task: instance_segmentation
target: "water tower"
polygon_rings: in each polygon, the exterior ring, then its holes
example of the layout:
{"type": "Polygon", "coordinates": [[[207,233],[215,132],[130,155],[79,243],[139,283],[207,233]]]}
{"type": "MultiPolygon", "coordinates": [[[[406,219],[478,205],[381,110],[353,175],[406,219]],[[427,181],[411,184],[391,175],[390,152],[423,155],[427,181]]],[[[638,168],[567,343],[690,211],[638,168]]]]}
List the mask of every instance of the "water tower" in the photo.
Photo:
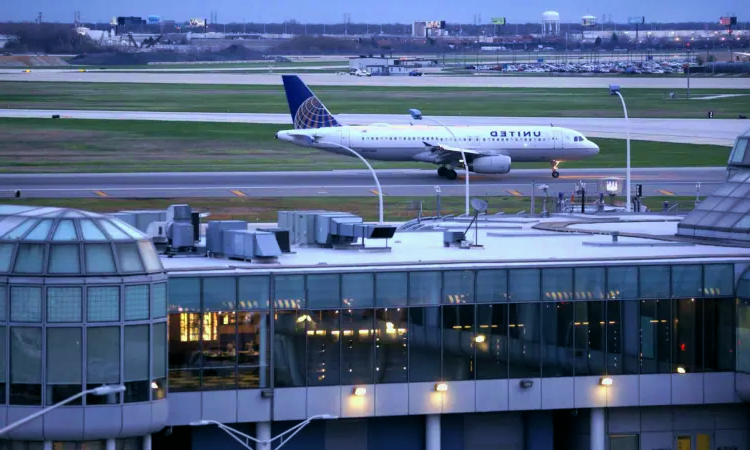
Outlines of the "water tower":
{"type": "Polygon", "coordinates": [[[542,35],[553,34],[560,34],[560,14],[555,11],[547,11],[542,14],[542,35]]]}

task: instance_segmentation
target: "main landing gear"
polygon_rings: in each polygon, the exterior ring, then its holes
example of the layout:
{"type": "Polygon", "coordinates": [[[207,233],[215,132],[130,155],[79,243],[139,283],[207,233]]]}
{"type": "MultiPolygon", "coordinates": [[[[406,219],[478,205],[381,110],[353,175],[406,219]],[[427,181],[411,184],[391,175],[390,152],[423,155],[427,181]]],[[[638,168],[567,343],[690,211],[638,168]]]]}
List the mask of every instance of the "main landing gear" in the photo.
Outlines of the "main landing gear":
{"type": "Polygon", "coordinates": [[[454,180],[457,178],[457,174],[454,169],[450,169],[446,166],[442,166],[437,170],[438,176],[445,178],[449,180],[454,180]]]}
{"type": "Polygon", "coordinates": [[[552,177],[556,179],[559,177],[558,166],[559,162],[557,161],[551,161],[552,171],[552,177]]]}

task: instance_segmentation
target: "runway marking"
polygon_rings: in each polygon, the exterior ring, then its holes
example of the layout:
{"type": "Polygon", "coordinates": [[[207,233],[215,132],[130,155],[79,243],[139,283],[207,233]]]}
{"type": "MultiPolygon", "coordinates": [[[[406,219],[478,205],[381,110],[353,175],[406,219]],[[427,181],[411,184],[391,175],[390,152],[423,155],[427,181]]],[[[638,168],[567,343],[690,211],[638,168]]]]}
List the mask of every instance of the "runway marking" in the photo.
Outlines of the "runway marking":
{"type": "Polygon", "coordinates": [[[507,189],[509,190],[505,190],[514,196],[519,197],[524,195],[519,192],[519,191],[511,189],[507,189]]]}
{"type": "Polygon", "coordinates": [[[243,192],[239,190],[231,190],[230,192],[239,197],[246,197],[247,195],[243,192]]]}
{"type": "Polygon", "coordinates": [[[667,190],[660,189],[656,191],[666,196],[672,196],[676,195],[672,192],[667,190]]]}
{"type": "Polygon", "coordinates": [[[94,193],[98,196],[102,197],[106,197],[108,196],[105,192],[96,190],[98,191],[94,191],[94,193]]]}
{"type": "MultiPolygon", "coordinates": [[[[370,189],[370,192],[374,194],[375,195],[379,195],[379,193],[377,189],[370,189]]],[[[382,193],[382,196],[386,196],[386,194],[384,193],[382,193]]]]}

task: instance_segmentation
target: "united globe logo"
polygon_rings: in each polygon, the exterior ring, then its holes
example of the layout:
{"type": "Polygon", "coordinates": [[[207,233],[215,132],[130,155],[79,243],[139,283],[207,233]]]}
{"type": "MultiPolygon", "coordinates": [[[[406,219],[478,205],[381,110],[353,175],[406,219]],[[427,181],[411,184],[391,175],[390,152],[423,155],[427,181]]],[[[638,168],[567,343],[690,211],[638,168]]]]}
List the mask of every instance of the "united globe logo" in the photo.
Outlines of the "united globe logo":
{"type": "Polygon", "coordinates": [[[294,128],[296,129],[319,128],[327,126],[333,126],[335,122],[319,100],[315,97],[310,97],[302,103],[295,114],[294,123],[294,128]]]}

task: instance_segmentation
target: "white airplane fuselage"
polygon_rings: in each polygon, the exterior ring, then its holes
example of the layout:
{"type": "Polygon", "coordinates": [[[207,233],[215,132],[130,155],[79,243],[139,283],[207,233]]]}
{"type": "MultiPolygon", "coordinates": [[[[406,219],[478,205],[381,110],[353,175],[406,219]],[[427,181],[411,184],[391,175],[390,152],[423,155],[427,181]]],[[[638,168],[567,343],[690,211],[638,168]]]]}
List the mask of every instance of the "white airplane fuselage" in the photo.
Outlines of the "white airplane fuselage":
{"type": "MultiPolygon", "coordinates": [[[[417,161],[443,165],[446,154],[434,150],[438,146],[447,146],[471,152],[470,160],[486,156],[501,155],[509,157],[512,162],[559,162],[586,159],[599,153],[599,147],[577,131],[561,127],[519,126],[452,126],[448,128],[439,126],[419,126],[378,124],[366,126],[348,126],[280,131],[276,138],[302,146],[315,148],[342,155],[354,156],[342,146],[352,149],[368,160],[389,161],[417,161]]],[[[454,160],[460,159],[460,152],[454,160]]]]}

